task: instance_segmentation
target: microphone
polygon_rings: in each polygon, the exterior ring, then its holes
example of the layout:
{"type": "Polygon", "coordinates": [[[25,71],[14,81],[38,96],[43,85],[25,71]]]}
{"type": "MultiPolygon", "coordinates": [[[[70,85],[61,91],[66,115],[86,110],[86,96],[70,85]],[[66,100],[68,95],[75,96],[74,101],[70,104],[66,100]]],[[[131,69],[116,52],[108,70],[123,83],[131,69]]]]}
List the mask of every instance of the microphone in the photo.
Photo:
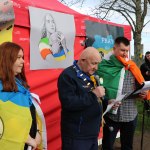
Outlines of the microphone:
{"type": "MultiPolygon", "coordinates": [[[[99,76],[97,75],[95,75],[95,79],[97,83],[98,86],[102,86],[103,84],[103,78],[99,78],[99,76]]],[[[104,100],[104,97],[101,97],[102,100],[104,100]]]]}
{"type": "Polygon", "coordinates": [[[95,75],[95,79],[97,83],[98,86],[102,86],[103,84],[103,78],[99,78],[99,76],[97,75],[95,75]]]}
{"type": "MultiPolygon", "coordinates": [[[[95,79],[97,83],[98,86],[102,86],[103,84],[103,78],[99,78],[99,76],[97,75],[95,75],[95,79]]],[[[108,127],[108,128],[110,132],[114,131],[114,128],[111,126],[107,125],[105,121],[104,122],[105,126],[108,127]]],[[[102,100],[104,100],[104,97],[101,97],[102,100]]]]}
{"type": "Polygon", "coordinates": [[[109,129],[111,132],[115,129],[111,126],[110,125],[109,129]]]}
{"type": "Polygon", "coordinates": [[[114,128],[112,126],[108,126],[105,122],[105,124],[108,128],[110,132],[114,131],[114,128]]]}
{"type": "Polygon", "coordinates": [[[32,150],[32,146],[29,145],[27,149],[28,150],[32,150]]]}
{"type": "Polygon", "coordinates": [[[112,126],[107,125],[105,121],[103,121],[105,125],[109,130],[110,132],[114,131],[114,127],[112,126]]]}

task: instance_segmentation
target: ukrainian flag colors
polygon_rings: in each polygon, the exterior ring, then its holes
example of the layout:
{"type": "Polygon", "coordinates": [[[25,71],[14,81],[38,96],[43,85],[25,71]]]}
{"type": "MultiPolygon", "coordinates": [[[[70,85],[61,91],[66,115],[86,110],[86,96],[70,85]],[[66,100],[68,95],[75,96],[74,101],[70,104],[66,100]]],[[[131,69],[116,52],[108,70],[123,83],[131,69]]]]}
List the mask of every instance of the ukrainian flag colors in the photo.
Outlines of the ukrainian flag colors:
{"type": "Polygon", "coordinates": [[[36,111],[38,130],[39,128],[41,132],[42,141],[38,148],[39,150],[43,150],[43,149],[47,150],[47,141],[46,126],[44,116],[42,111],[39,105],[40,101],[39,99],[35,100],[38,96],[36,94],[30,93],[30,91],[21,85],[21,81],[16,78],[16,83],[18,87],[18,91],[16,92],[5,92],[3,91],[3,87],[1,81],[0,82],[0,147],[4,150],[23,150],[29,134],[32,122],[32,118],[30,110],[30,105],[34,104],[36,111]],[[36,102],[38,101],[39,103],[36,102]]]}
{"type": "MultiPolygon", "coordinates": [[[[55,60],[60,61],[67,59],[66,58],[64,50],[62,49],[59,53],[55,54],[53,54],[55,60]]],[[[67,50],[67,53],[70,54],[70,52],[71,51],[67,50]]]]}
{"type": "Polygon", "coordinates": [[[0,82],[0,116],[1,120],[3,123],[3,133],[0,139],[0,148],[2,148],[4,150],[23,150],[24,148],[25,143],[28,137],[29,133],[31,127],[32,119],[29,106],[30,107],[32,103],[31,98],[30,92],[24,87],[21,85],[19,80],[17,79],[16,78],[16,83],[18,87],[18,91],[16,92],[5,92],[3,91],[3,87],[1,81],[0,82]]]}
{"type": "Polygon", "coordinates": [[[4,129],[3,134],[0,140],[0,147],[4,150],[22,150],[24,149],[25,141],[27,140],[31,126],[31,116],[30,111],[28,107],[20,106],[10,101],[9,100],[5,102],[1,99],[0,100],[0,116],[3,122],[3,125],[4,129]]]}
{"type": "MultiPolygon", "coordinates": [[[[49,39],[47,38],[43,38],[40,40],[39,47],[40,53],[43,59],[46,59],[46,56],[50,54],[52,54],[55,60],[57,61],[61,61],[65,59],[66,59],[65,53],[63,48],[60,52],[59,52],[55,54],[53,54],[49,44],[49,39]]],[[[69,50],[67,50],[67,53],[70,54],[69,50]]]]}

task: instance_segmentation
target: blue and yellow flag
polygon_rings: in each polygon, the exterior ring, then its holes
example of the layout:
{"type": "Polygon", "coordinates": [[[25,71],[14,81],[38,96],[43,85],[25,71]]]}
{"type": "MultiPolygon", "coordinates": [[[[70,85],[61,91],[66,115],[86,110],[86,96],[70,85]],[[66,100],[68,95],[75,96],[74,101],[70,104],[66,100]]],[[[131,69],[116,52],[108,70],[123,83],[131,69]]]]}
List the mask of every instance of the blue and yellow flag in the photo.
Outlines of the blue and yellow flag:
{"type": "Polygon", "coordinates": [[[27,91],[24,87],[18,86],[19,91],[17,92],[3,92],[2,89],[2,85],[0,81],[0,83],[0,126],[1,126],[0,129],[1,133],[0,134],[0,148],[2,148],[4,150],[23,150],[24,148],[25,143],[28,137],[31,126],[32,117],[31,116],[29,106],[30,108],[31,102],[29,96],[28,89],[27,91]]]}

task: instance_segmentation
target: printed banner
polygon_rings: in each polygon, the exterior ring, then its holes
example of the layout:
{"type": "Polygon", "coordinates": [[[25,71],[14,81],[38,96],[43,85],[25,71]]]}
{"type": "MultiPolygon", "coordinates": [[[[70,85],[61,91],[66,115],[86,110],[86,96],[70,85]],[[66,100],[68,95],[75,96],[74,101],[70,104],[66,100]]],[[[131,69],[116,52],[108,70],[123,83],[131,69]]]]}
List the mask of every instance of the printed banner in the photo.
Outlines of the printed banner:
{"type": "Polygon", "coordinates": [[[124,34],[123,28],[121,27],[114,26],[107,24],[101,24],[97,22],[87,21],[85,21],[86,27],[86,46],[92,46],[96,48],[104,57],[104,58],[108,58],[106,57],[109,56],[113,48],[115,38],[119,36],[123,36],[124,34]]]}
{"type": "Polygon", "coordinates": [[[6,41],[12,41],[12,34],[14,23],[14,17],[15,19],[13,7],[13,2],[9,0],[0,0],[0,44],[6,41]]]}
{"type": "Polygon", "coordinates": [[[74,49],[75,29],[74,19],[73,15],[66,14],[47,10],[31,7],[29,7],[30,15],[31,28],[30,45],[30,69],[33,70],[41,69],[60,68],[65,68],[71,65],[72,65],[74,58],[74,49]]]}

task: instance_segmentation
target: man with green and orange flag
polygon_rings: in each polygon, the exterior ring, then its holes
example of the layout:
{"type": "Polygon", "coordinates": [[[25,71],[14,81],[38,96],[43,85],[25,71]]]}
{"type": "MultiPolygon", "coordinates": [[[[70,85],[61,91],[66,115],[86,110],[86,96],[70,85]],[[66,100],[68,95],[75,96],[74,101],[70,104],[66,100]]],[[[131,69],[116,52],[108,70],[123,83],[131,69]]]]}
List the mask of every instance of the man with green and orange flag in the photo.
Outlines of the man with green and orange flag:
{"type": "MultiPolygon", "coordinates": [[[[144,81],[144,79],[139,69],[136,65],[132,60],[127,60],[130,47],[130,43],[128,39],[124,37],[119,37],[115,39],[113,50],[113,54],[110,56],[109,60],[103,60],[99,65],[98,72],[97,70],[98,75],[104,79],[103,84],[105,88],[106,92],[104,104],[106,102],[108,105],[110,99],[114,99],[115,100],[118,95],[129,93],[134,90],[135,90],[137,86],[142,84],[144,81]]],[[[102,146],[103,150],[113,150],[113,147],[117,133],[120,129],[121,150],[132,150],[133,140],[135,130],[137,121],[137,114],[136,99],[132,97],[123,101],[122,102],[117,111],[116,114],[112,113],[113,111],[106,114],[104,118],[106,123],[103,128],[103,135],[102,146]],[[113,131],[109,129],[110,126],[113,127],[113,131]]],[[[137,96],[143,99],[149,98],[148,97],[147,91],[146,91],[140,94],[137,96]]]]}

